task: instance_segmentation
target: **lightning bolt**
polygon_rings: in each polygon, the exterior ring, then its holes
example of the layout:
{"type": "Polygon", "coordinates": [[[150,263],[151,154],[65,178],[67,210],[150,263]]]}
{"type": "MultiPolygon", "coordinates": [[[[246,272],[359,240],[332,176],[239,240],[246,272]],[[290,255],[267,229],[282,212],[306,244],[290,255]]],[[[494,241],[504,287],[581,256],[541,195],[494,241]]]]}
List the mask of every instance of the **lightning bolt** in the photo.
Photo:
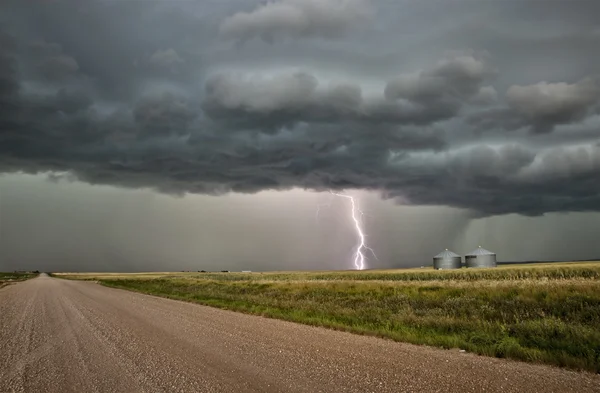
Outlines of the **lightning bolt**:
{"type": "Polygon", "coordinates": [[[364,214],[353,197],[349,195],[334,192],[330,191],[332,195],[344,198],[349,199],[351,203],[351,217],[355,225],[356,232],[358,237],[358,241],[354,258],[354,264],[357,270],[363,270],[365,267],[366,256],[365,258],[364,250],[370,251],[375,258],[378,259],[373,249],[367,246],[365,239],[365,235],[362,226],[361,220],[357,216],[357,211],[362,217],[364,214]]]}

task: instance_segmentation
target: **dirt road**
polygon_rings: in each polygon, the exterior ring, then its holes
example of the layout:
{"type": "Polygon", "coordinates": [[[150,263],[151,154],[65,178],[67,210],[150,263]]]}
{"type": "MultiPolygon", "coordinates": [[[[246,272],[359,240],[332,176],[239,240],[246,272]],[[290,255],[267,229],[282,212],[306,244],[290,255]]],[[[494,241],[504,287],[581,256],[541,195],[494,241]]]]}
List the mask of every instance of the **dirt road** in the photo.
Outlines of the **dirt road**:
{"type": "Polygon", "coordinates": [[[93,283],[41,277],[0,289],[0,392],[361,392],[562,392],[600,392],[600,376],[552,368],[404,344],[241,314],[103,287],[93,283]]]}

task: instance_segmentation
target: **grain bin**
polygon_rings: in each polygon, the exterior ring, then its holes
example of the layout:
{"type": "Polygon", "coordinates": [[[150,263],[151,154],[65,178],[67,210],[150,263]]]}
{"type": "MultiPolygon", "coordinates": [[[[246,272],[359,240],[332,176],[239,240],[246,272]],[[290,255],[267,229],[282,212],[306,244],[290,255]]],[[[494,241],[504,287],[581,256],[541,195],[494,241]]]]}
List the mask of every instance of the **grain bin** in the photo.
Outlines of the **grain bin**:
{"type": "Polygon", "coordinates": [[[453,252],[447,249],[433,257],[433,263],[434,269],[460,269],[462,261],[461,257],[453,252]]]}
{"type": "Polygon", "coordinates": [[[466,267],[471,268],[482,268],[495,267],[497,266],[496,259],[496,254],[485,249],[480,246],[470,253],[465,256],[465,261],[466,267]]]}

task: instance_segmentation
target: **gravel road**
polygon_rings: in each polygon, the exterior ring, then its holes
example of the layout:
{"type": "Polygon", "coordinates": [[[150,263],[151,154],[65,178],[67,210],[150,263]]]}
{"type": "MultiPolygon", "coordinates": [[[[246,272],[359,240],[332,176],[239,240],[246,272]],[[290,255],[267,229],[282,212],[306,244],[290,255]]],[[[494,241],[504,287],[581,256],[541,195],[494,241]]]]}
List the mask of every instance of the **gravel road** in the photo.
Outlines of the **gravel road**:
{"type": "Polygon", "coordinates": [[[600,392],[600,375],[574,372],[551,367],[527,364],[405,344],[242,314],[104,287],[94,283],[70,281],[43,276],[0,289],[0,392],[230,392],[373,392],[600,392]]]}

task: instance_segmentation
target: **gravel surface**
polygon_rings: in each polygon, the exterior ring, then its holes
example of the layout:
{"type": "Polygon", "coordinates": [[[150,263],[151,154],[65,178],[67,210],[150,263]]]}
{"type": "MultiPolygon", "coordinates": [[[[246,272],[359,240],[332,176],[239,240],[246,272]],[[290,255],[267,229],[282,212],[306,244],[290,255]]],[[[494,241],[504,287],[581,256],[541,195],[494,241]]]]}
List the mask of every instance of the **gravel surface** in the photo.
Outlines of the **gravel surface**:
{"type": "Polygon", "coordinates": [[[42,276],[25,282],[11,285],[0,290],[0,392],[308,392],[580,392],[600,392],[600,375],[581,373],[550,367],[476,356],[456,350],[448,351],[405,344],[242,314],[105,287],[89,282],[70,281],[42,276]]]}

